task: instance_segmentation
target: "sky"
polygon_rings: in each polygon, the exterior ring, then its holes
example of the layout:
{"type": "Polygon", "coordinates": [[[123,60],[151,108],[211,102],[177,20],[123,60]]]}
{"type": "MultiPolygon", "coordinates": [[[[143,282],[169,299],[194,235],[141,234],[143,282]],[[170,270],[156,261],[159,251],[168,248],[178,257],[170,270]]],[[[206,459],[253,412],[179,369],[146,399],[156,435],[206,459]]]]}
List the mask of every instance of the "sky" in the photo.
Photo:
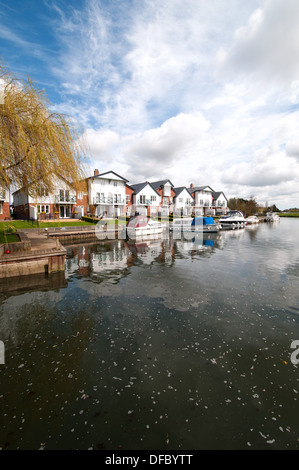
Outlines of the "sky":
{"type": "Polygon", "coordinates": [[[0,58],[18,78],[30,77],[47,95],[54,111],[67,114],[83,128],[91,175],[96,168],[101,172],[112,170],[128,180],[129,184],[168,179],[176,186],[207,185],[230,197],[254,198],[261,204],[275,204],[281,209],[299,206],[299,0],[14,0],[0,1],[0,58]]]}

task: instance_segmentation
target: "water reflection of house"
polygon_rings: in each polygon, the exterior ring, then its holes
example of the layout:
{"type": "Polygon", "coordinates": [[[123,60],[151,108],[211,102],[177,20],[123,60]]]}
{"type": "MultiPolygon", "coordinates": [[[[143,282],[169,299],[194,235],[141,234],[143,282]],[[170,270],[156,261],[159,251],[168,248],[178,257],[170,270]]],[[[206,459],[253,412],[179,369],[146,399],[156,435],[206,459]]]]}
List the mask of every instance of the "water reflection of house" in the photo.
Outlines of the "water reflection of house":
{"type": "Polygon", "coordinates": [[[127,268],[128,260],[127,252],[123,245],[122,241],[118,240],[108,245],[97,245],[97,250],[92,250],[90,254],[90,265],[92,273],[100,273],[105,271],[122,270],[127,268]]]}

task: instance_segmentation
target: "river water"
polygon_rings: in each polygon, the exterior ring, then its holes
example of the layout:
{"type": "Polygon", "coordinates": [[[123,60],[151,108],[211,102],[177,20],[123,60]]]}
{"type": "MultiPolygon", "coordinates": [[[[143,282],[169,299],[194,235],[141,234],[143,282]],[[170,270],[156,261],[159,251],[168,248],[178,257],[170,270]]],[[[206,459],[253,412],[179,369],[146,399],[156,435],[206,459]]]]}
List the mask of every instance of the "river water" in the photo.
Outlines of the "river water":
{"type": "Polygon", "coordinates": [[[295,449],[299,448],[298,402],[299,354],[292,347],[293,341],[299,340],[299,219],[282,219],[278,224],[261,224],[236,231],[227,231],[198,240],[176,240],[169,234],[164,239],[141,242],[118,240],[68,246],[68,251],[65,274],[32,277],[2,284],[0,296],[0,339],[5,345],[5,364],[0,366],[0,389],[1,411],[0,444],[1,449],[96,449],[119,450],[146,449],[150,450],[231,449],[295,449]]]}

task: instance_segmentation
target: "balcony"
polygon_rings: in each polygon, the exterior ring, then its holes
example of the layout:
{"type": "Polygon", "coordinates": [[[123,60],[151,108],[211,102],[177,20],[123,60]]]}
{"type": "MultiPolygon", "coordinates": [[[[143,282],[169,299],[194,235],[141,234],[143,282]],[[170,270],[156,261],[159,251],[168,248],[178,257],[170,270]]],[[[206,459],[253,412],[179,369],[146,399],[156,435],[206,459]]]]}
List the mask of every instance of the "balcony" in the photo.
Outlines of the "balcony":
{"type": "Polygon", "coordinates": [[[97,196],[93,198],[93,204],[97,204],[112,205],[124,205],[126,204],[126,200],[125,199],[120,197],[116,198],[109,196],[110,197],[101,196],[97,196]]]}
{"type": "Polygon", "coordinates": [[[151,205],[152,202],[155,202],[150,200],[151,199],[140,199],[138,200],[137,201],[137,205],[151,205]]]}
{"type": "Polygon", "coordinates": [[[76,195],[58,194],[60,195],[55,195],[55,203],[62,203],[75,204],[76,202],[76,195]]]}

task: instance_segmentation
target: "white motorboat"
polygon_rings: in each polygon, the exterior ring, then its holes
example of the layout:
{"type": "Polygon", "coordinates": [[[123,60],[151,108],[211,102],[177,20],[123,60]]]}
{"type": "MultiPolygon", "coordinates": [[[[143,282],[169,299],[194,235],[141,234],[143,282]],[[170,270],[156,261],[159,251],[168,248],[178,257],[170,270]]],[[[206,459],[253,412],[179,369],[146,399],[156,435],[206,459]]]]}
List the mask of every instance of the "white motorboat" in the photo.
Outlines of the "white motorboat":
{"type": "Polygon", "coordinates": [[[127,226],[127,234],[129,238],[134,239],[143,237],[151,235],[161,235],[163,232],[166,226],[160,222],[152,219],[145,216],[134,216],[129,219],[127,226]]]}
{"type": "Polygon", "coordinates": [[[278,214],[272,212],[268,212],[266,215],[265,221],[268,222],[279,222],[280,220],[280,218],[278,214]]]}
{"type": "Polygon", "coordinates": [[[222,229],[236,229],[245,228],[246,224],[246,220],[242,212],[238,211],[230,211],[226,216],[222,217],[218,220],[221,225],[222,229]]]}
{"type": "Polygon", "coordinates": [[[259,223],[259,218],[257,216],[251,215],[253,216],[250,216],[245,219],[247,224],[255,224],[259,223]]]}

